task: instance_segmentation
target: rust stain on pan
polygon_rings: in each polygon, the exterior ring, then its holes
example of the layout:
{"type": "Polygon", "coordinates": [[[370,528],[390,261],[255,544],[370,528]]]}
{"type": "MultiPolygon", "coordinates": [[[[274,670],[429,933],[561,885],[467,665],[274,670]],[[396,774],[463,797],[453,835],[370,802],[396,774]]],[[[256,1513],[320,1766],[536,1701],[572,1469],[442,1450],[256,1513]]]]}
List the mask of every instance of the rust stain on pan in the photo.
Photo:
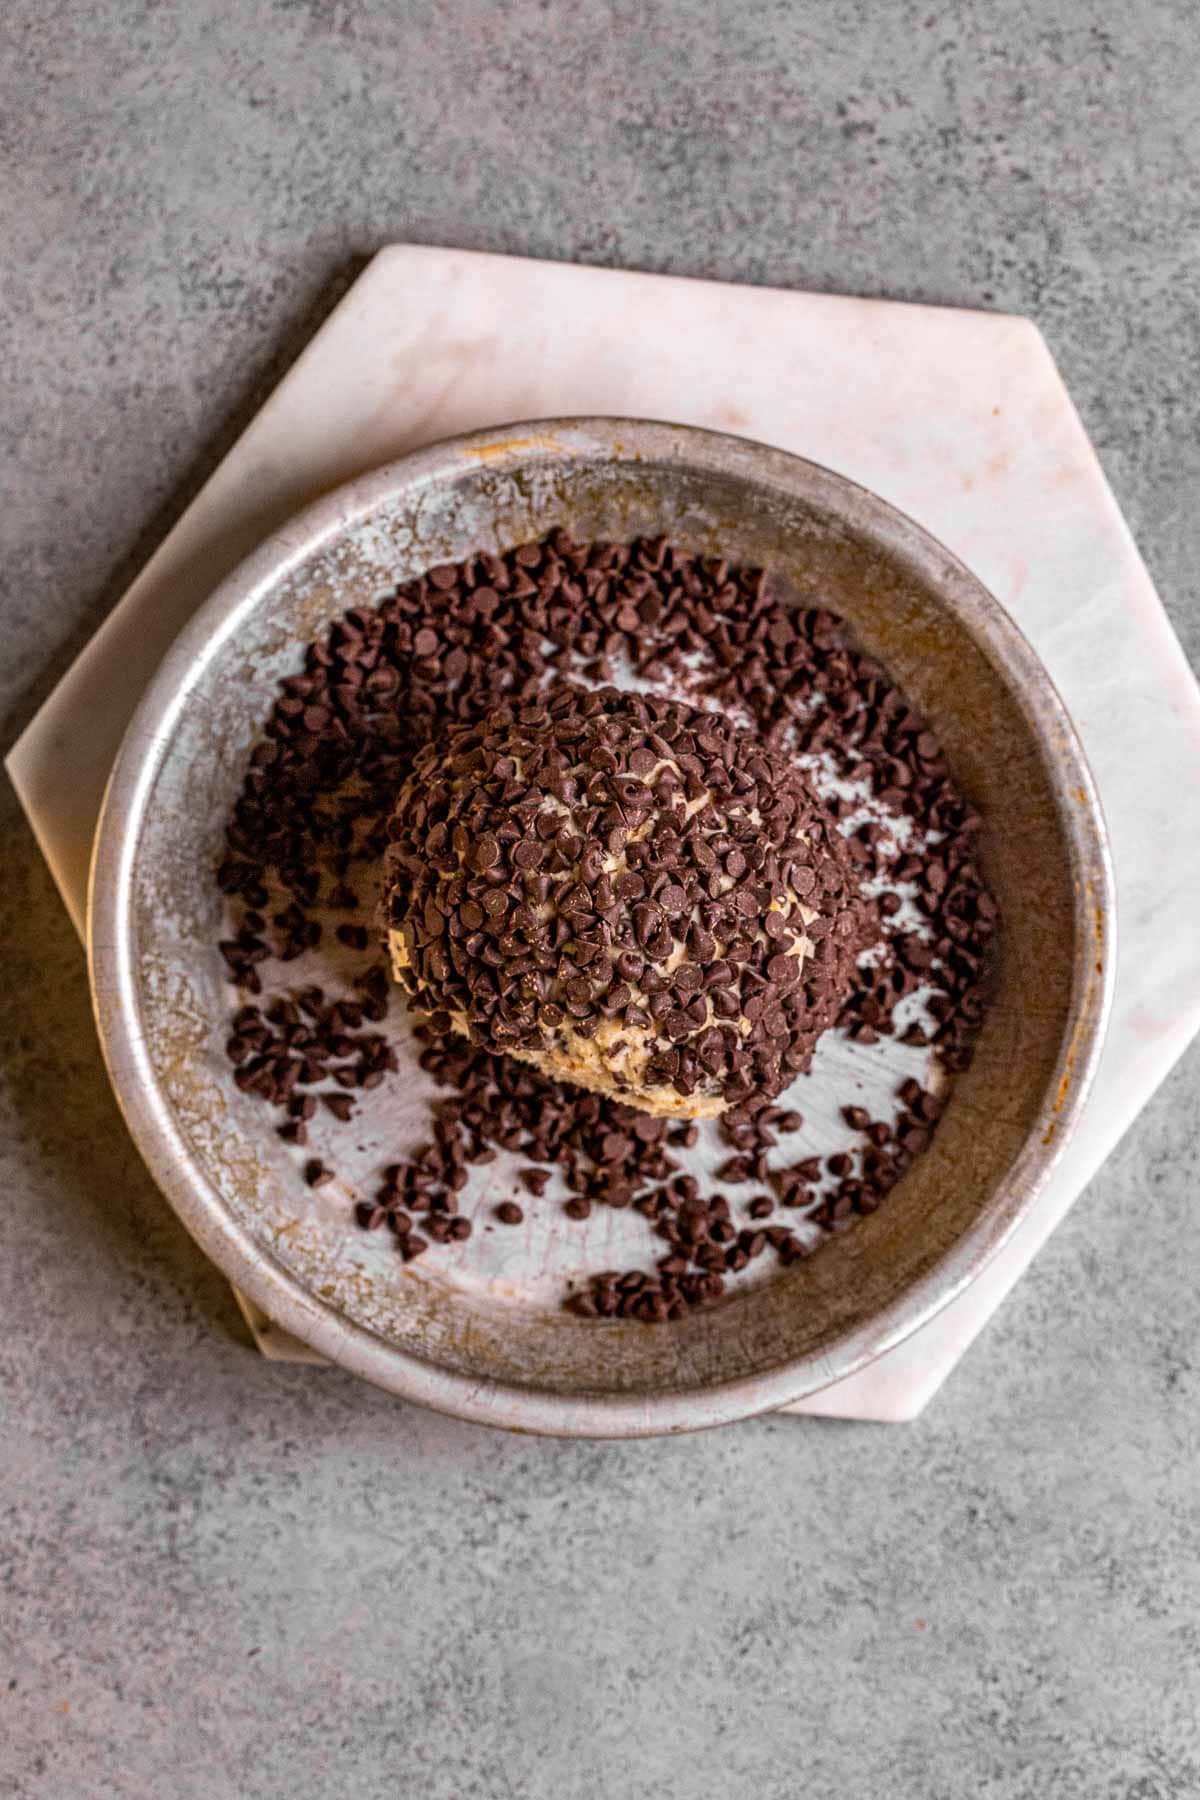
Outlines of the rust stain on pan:
{"type": "Polygon", "coordinates": [[[548,451],[568,455],[573,452],[553,437],[525,436],[500,439],[485,444],[470,444],[463,446],[463,455],[479,462],[488,462],[507,457],[515,452],[548,451]]]}

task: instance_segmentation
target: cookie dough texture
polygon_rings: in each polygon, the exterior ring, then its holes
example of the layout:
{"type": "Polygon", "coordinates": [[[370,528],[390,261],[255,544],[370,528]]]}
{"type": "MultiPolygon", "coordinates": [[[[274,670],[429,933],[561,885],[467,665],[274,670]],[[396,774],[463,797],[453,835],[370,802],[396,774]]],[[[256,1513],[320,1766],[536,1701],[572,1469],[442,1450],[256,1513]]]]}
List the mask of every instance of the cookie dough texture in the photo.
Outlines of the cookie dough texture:
{"type": "Polygon", "coordinates": [[[720,715],[644,694],[562,685],[540,703],[499,709],[477,724],[458,727],[420,753],[391,818],[385,900],[388,949],[395,979],[439,1030],[454,1030],[481,1047],[528,1061],[549,1077],[609,1095],[658,1115],[695,1119],[780,1090],[809,1063],[817,1038],[840,1011],[863,939],[863,910],[838,829],[798,770],[720,715]]]}

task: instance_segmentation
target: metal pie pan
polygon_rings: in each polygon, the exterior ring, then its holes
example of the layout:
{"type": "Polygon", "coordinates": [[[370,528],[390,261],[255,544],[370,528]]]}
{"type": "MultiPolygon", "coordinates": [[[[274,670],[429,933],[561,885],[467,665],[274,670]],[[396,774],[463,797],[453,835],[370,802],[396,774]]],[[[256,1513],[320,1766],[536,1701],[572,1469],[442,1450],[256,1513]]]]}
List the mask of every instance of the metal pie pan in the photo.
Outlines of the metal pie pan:
{"type": "Polygon", "coordinates": [[[209,1257],[277,1323],[339,1364],[407,1398],[478,1423],[565,1435],[627,1437],[713,1426],[794,1402],[858,1370],[920,1327],[974,1278],[1029,1211],[1080,1114],[1101,1047],[1113,973],[1113,882],[1101,810],[1077,737],[1046,672],[1009,617],[968,569],[918,525],[846,478],[794,456],[736,438],[666,424],[604,418],[539,421],[449,440],[357,479],[308,508],[225,580],[176,641],[134,715],[114,768],[96,838],[89,904],[89,959],[95,1014],[111,1078],[133,1136],[166,1197],[209,1257]],[[226,819],[276,682],[331,617],[434,564],[526,541],[562,524],[581,539],[664,533],[696,550],[769,566],[801,602],[837,610],[934,724],[957,778],[983,816],[982,859],[1003,916],[996,986],[970,1070],[960,1077],[934,1142],[879,1211],[814,1256],[669,1327],[577,1319],[547,1299],[530,1269],[472,1284],[443,1268],[362,1255],[346,1197],[316,1200],[265,1113],[233,1088],[222,1052],[230,996],[217,946],[221,904],[212,877],[226,819]]]}

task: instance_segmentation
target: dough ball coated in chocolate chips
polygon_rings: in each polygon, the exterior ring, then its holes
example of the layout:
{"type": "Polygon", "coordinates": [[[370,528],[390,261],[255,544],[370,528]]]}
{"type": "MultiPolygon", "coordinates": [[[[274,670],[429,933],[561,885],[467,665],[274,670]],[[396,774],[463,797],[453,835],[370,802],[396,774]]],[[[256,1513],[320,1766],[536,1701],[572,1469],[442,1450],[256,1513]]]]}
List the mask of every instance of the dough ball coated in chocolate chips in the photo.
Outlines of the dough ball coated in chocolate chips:
{"type": "Polygon", "coordinates": [[[863,944],[865,913],[837,827],[799,770],[720,715],[649,695],[560,685],[540,703],[499,708],[479,724],[457,728],[419,754],[391,819],[385,906],[389,950],[394,976],[417,1006],[476,1044],[523,1059],[556,1079],[612,1095],[652,1113],[688,1118],[714,1115],[753,1096],[772,1097],[808,1065],[818,1036],[838,1015],[863,944]]]}

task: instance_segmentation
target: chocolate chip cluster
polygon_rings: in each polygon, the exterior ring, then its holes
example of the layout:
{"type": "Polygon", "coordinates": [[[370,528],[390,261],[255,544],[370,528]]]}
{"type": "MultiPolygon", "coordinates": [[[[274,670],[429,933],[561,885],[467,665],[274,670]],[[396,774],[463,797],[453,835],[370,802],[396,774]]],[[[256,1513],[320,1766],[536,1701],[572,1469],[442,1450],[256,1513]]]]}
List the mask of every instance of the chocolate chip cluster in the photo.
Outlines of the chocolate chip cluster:
{"type": "Polygon", "coordinates": [[[770,1098],[808,1066],[817,1039],[842,1008],[867,938],[867,919],[840,832],[798,769],[722,716],[653,695],[562,683],[533,703],[497,707],[479,723],[457,728],[419,753],[390,820],[386,876],[388,938],[394,974],[437,1031],[455,1030],[487,1050],[521,1057],[557,1079],[615,1096],[651,1112],[688,1118],[715,1114],[752,1097],[770,1098]]]}
{"type": "Polygon", "coordinates": [[[218,880],[224,899],[220,946],[235,992],[228,1049],[238,1089],[273,1111],[311,1186],[342,1194],[366,1229],[386,1229],[407,1262],[432,1250],[459,1261],[485,1255],[489,1231],[519,1230],[530,1214],[558,1208],[578,1231],[596,1208],[634,1211],[647,1222],[646,1257],[640,1267],[579,1274],[567,1302],[580,1313],[655,1321],[713,1303],[762,1256],[793,1263],[874,1210],[927,1146],[948,1096],[946,1078],[967,1066],[989,988],[997,914],[978,863],[977,818],[944,759],[935,731],[833,613],[795,606],[767,572],[699,554],[664,539],[580,544],[558,530],[543,541],[435,567],[331,621],[275,691],[230,820],[218,880]],[[582,1090],[428,1022],[417,1026],[422,1069],[438,1086],[428,1141],[380,1149],[380,1179],[356,1182],[346,1172],[365,1094],[412,1080],[409,1052],[369,919],[377,907],[390,818],[421,750],[466,726],[482,728],[497,707],[544,706],[560,682],[599,684],[620,671],[656,694],[681,692],[742,719],[771,754],[813,765],[857,882],[875,896],[874,947],[856,963],[836,1028],[863,1051],[887,1039],[929,1052],[927,1088],[907,1079],[873,1117],[861,1104],[855,1064],[842,1064],[850,1140],[754,1094],[711,1123],[657,1117],[612,1093],[582,1090]],[[713,1133],[734,1151],[710,1181],[686,1165],[703,1136],[713,1133]],[[521,1164],[510,1190],[487,1167],[511,1156],[521,1164]]]}

